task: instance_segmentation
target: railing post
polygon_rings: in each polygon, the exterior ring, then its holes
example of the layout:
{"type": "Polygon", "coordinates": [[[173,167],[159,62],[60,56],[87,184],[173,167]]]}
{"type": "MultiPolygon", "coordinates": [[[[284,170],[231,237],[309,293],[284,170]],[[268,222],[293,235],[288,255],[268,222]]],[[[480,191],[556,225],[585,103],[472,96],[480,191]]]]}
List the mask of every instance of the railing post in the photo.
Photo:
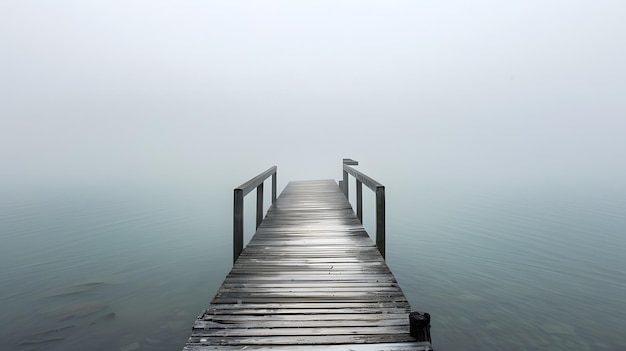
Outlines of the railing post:
{"type": "Polygon", "coordinates": [[[386,247],[385,242],[385,190],[384,186],[371,178],[350,166],[354,165],[358,165],[358,161],[346,158],[344,158],[342,167],[343,173],[343,181],[340,181],[340,186],[349,202],[348,191],[348,173],[354,176],[356,180],[356,211],[357,217],[361,223],[363,223],[362,204],[362,188],[363,182],[369,188],[375,192],[376,196],[376,245],[384,259],[386,247]]]}
{"type": "Polygon", "coordinates": [[[376,244],[383,258],[385,258],[385,190],[384,186],[380,185],[376,187],[376,244]]]}
{"type": "Polygon", "coordinates": [[[343,171],[343,191],[346,198],[349,199],[348,188],[349,188],[348,179],[348,173],[345,171],[343,171]]]}
{"type": "Polygon", "coordinates": [[[259,227],[263,219],[263,207],[264,181],[272,175],[272,203],[276,202],[276,178],[277,170],[276,166],[272,166],[267,170],[234,189],[233,233],[233,263],[236,261],[243,250],[244,232],[244,197],[255,188],[257,189],[256,227],[259,227]]]}
{"type": "Polygon", "coordinates": [[[276,172],[272,174],[272,204],[275,203],[275,202],[277,198],[277,174],[276,172]]]}
{"type": "Polygon", "coordinates": [[[264,187],[264,183],[261,183],[257,188],[257,195],[256,200],[257,198],[256,215],[256,225],[255,229],[259,227],[263,219],[263,203],[264,187]]]}
{"type": "Polygon", "coordinates": [[[234,217],[233,226],[233,264],[237,260],[243,249],[243,219],[244,203],[243,199],[244,197],[242,189],[234,189],[234,212],[233,219],[234,217]]]}
{"type": "Polygon", "coordinates": [[[360,222],[363,223],[362,210],[362,183],[361,181],[357,179],[356,182],[356,208],[357,216],[360,222]]]}

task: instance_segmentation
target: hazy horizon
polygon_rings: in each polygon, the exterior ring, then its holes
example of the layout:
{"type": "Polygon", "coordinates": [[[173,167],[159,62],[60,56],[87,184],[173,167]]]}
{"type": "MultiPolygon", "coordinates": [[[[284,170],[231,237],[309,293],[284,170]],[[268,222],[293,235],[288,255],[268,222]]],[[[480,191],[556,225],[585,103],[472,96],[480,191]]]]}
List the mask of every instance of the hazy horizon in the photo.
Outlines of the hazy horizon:
{"type": "Polygon", "coordinates": [[[619,1],[480,1],[474,2],[272,1],[256,2],[234,1],[35,2],[11,1],[0,4],[0,165],[4,188],[128,182],[151,184],[209,182],[213,173],[232,176],[234,185],[276,163],[282,180],[338,177],[341,157],[353,157],[382,177],[395,172],[429,181],[454,182],[525,182],[608,183],[626,180],[626,165],[623,161],[626,124],[626,47],[621,37],[626,31],[626,4],[619,1]]]}

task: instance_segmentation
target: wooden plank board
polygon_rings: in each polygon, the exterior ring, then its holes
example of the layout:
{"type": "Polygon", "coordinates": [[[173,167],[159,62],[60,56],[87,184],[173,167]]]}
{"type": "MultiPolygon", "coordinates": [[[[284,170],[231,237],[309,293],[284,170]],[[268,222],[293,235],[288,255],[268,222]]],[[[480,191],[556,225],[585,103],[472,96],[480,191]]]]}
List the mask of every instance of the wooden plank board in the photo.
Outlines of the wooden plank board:
{"type": "Polygon", "coordinates": [[[270,337],[266,336],[198,336],[192,335],[189,339],[187,345],[212,345],[235,346],[243,348],[249,345],[263,345],[267,346],[274,345],[322,345],[345,344],[383,343],[402,342],[415,342],[415,340],[406,333],[389,334],[369,335],[365,334],[357,335],[294,335],[290,336],[276,335],[270,337]]]}
{"type": "Polygon", "coordinates": [[[416,342],[409,334],[409,305],[398,283],[337,185],[333,180],[291,182],[272,206],[250,242],[241,254],[208,307],[196,321],[184,350],[193,351],[224,350],[308,349],[353,350],[432,350],[429,343],[416,342]]]}
{"type": "MultiPolygon", "coordinates": [[[[304,346],[298,345],[288,345],[284,346],[274,345],[269,346],[265,345],[250,345],[244,346],[246,351],[257,351],[286,350],[301,351],[308,350],[315,351],[319,350],[338,351],[425,351],[432,350],[431,344],[423,342],[405,342],[403,343],[387,343],[365,344],[351,344],[329,345],[308,345],[304,346]]],[[[188,346],[185,350],[192,351],[211,351],[215,350],[230,351],[238,351],[244,349],[240,346],[188,346]]]]}
{"type": "MultiPolygon", "coordinates": [[[[403,338],[393,334],[387,335],[321,335],[299,336],[276,336],[272,337],[272,344],[266,344],[268,337],[223,337],[219,336],[211,337],[194,336],[190,337],[186,347],[182,350],[189,350],[188,346],[195,346],[194,350],[209,350],[209,348],[202,348],[197,346],[214,346],[213,350],[232,349],[233,346],[240,350],[247,350],[254,346],[263,346],[274,350],[281,346],[287,346],[282,348],[284,350],[291,350],[297,345],[307,345],[307,348],[302,347],[301,349],[308,349],[316,345],[323,345],[327,347],[330,345],[343,346],[340,344],[365,344],[388,343],[401,343],[403,342],[417,344],[408,334],[403,338]],[[215,347],[217,346],[226,346],[231,348],[215,347]]],[[[354,350],[359,348],[351,347],[347,347],[343,350],[354,350]]],[[[427,347],[419,350],[432,350],[432,347],[427,347]]],[[[380,350],[397,350],[394,348],[386,348],[380,350]]],[[[430,343],[419,343],[424,346],[430,343]]]]}

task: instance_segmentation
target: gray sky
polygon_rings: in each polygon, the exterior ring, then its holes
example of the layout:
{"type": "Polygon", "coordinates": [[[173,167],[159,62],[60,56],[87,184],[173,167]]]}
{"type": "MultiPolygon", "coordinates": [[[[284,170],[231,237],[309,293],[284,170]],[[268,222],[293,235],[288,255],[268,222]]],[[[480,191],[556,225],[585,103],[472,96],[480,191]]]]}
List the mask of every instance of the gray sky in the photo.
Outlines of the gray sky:
{"type": "Polygon", "coordinates": [[[419,175],[423,178],[456,181],[483,179],[488,181],[549,179],[615,181],[626,178],[626,40],[626,2],[621,0],[567,1],[164,1],[39,1],[5,0],[0,3],[0,169],[3,185],[150,180],[157,183],[176,181],[205,182],[216,169],[222,177],[245,178],[276,163],[286,179],[338,178],[341,157],[358,158],[367,168],[419,175]]]}

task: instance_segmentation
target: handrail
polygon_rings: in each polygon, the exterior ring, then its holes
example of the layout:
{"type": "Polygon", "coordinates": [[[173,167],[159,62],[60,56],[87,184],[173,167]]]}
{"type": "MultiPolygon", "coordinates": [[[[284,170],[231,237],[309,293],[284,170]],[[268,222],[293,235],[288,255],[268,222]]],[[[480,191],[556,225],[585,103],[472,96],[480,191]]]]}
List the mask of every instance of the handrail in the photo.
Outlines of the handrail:
{"type": "Polygon", "coordinates": [[[385,258],[385,186],[374,180],[374,179],[351,167],[351,165],[358,165],[358,162],[351,159],[343,159],[343,181],[341,182],[341,187],[347,199],[349,199],[348,173],[355,177],[356,181],[356,211],[358,219],[363,223],[362,214],[362,183],[376,193],[376,244],[383,258],[385,258]]]}
{"type": "Polygon", "coordinates": [[[244,197],[255,188],[257,189],[256,226],[257,229],[263,220],[263,185],[266,178],[272,177],[272,205],[276,200],[277,166],[272,167],[234,189],[234,201],[233,224],[233,263],[235,262],[243,250],[244,225],[243,221],[244,201],[244,197]]]}

